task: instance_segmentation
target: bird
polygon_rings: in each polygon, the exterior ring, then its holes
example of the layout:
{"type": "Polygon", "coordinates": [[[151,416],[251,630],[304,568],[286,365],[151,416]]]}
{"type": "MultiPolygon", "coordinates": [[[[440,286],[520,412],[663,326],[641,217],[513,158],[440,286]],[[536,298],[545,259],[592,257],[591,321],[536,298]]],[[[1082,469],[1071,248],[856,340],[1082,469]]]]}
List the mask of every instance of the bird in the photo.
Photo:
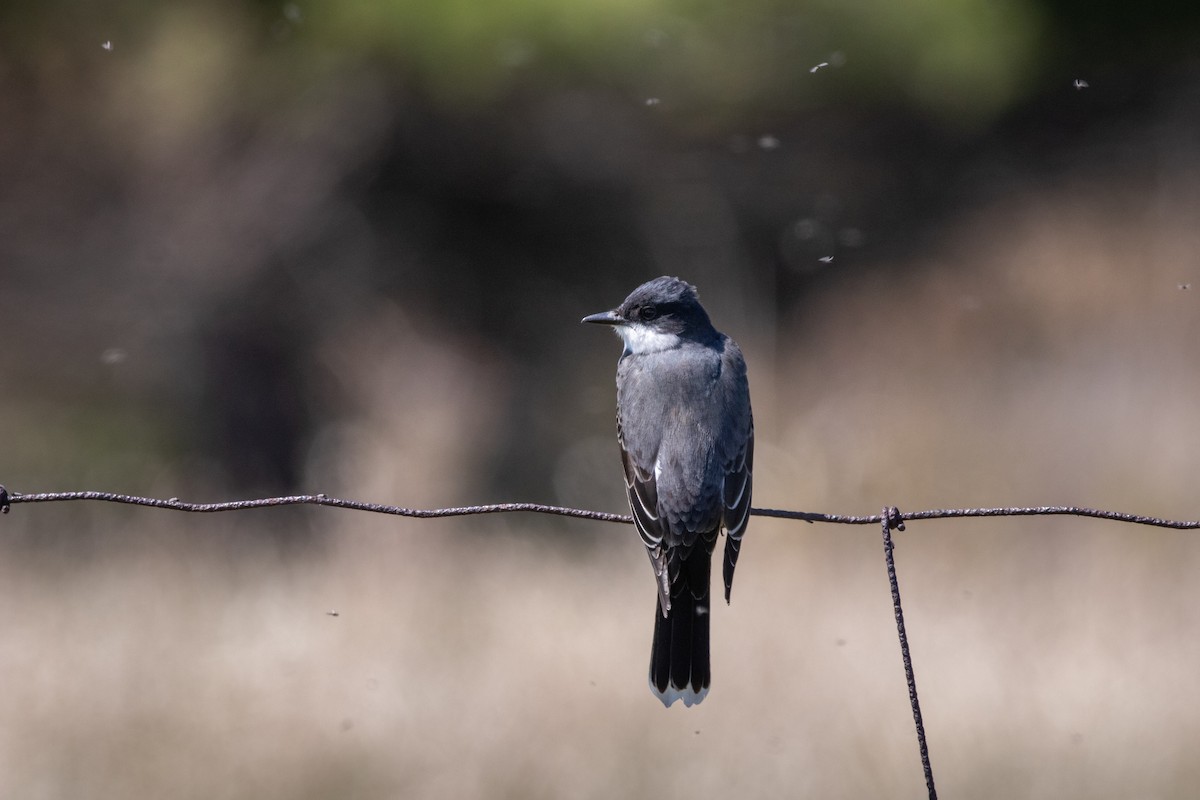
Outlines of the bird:
{"type": "Polygon", "coordinates": [[[680,699],[687,708],[701,702],[710,688],[710,561],[722,528],[726,533],[723,570],[726,603],[730,601],[733,577],[751,509],[754,430],[746,363],[737,342],[714,328],[694,286],[676,277],[662,276],[638,286],[617,308],[584,317],[582,322],[611,326],[624,342],[617,368],[617,432],[628,500],[633,520],[651,562],[657,586],[657,602],[649,672],[650,689],[668,707],[680,699]]]}

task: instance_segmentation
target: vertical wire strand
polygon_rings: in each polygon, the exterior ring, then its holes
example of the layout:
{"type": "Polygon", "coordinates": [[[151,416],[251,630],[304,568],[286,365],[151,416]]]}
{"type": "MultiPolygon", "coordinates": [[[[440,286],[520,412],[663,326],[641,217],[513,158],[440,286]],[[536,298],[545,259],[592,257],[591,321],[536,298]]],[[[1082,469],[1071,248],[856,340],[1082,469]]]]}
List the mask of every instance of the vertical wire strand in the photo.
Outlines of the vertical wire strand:
{"type": "Polygon", "coordinates": [[[929,800],[936,800],[937,796],[928,750],[922,715],[920,707],[904,620],[893,553],[894,546],[890,531],[895,525],[900,531],[904,529],[903,520],[898,509],[894,507],[884,507],[882,514],[882,532],[886,564],[907,686],[917,734],[920,756],[927,788],[929,800]]]}

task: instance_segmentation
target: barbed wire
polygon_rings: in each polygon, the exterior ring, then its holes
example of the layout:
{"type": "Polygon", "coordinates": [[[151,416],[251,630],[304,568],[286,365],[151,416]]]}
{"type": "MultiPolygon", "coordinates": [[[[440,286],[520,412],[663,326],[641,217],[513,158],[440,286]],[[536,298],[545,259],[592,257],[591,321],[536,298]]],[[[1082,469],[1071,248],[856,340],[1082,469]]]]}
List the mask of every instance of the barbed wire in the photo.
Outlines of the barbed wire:
{"type": "Polygon", "coordinates": [[[937,796],[928,749],[922,714],[920,708],[910,650],[906,630],[894,557],[894,546],[891,534],[893,528],[903,531],[904,525],[901,512],[895,507],[884,507],[879,517],[882,531],[886,567],[893,603],[893,607],[907,687],[917,735],[920,758],[927,788],[929,800],[937,800],[937,796]]]}
{"type": "MultiPolygon", "coordinates": [[[[815,523],[859,525],[878,524],[882,530],[886,564],[906,681],[916,729],[921,761],[930,800],[936,800],[936,792],[905,625],[894,558],[893,529],[903,531],[906,522],[926,520],[1026,516],[1074,516],[1179,530],[1200,530],[1200,521],[1167,519],[1077,506],[990,507],[926,510],[905,513],[893,506],[886,506],[879,514],[858,516],[761,508],[752,508],[751,515],[815,523]]],[[[515,502],[429,509],[421,509],[331,497],[323,493],[216,502],[191,502],[172,497],[166,499],[99,491],[78,491],[27,493],[11,492],[0,484],[0,512],[9,513],[12,504],[91,501],[140,506],[195,513],[216,513],[262,508],[303,505],[323,506],[422,519],[501,513],[539,513],[604,522],[631,524],[633,519],[627,515],[535,503],[515,502]]]]}
{"type": "Polygon", "coordinates": [[[607,522],[632,523],[631,516],[533,503],[503,503],[433,509],[419,509],[332,497],[324,494],[300,495],[217,502],[191,502],[172,497],[165,499],[98,491],[75,491],[34,493],[30,494],[11,492],[0,486],[0,512],[8,513],[11,504],[81,501],[95,501],[148,507],[196,513],[216,513],[251,509],[303,505],[315,505],[416,518],[435,518],[511,512],[542,513],[607,522]]]}
{"type": "MultiPolygon", "coordinates": [[[[433,518],[516,512],[545,514],[632,525],[632,518],[628,515],[527,502],[513,502],[429,509],[421,509],[331,497],[323,493],[216,502],[192,502],[173,497],[164,499],[100,491],[75,491],[28,493],[11,492],[0,484],[0,511],[8,513],[10,504],[85,501],[106,502],[196,513],[217,513],[250,509],[300,505],[325,506],[414,518],[433,518]]],[[[904,531],[904,522],[940,519],[1021,516],[1075,516],[1180,530],[1200,530],[1200,520],[1176,520],[1076,506],[1034,506],[1030,507],[986,507],[924,510],[913,512],[895,512],[891,519],[895,528],[904,531]]],[[[880,514],[857,516],[763,508],[752,508],[751,515],[816,523],[859,525],[877,525],[884,521],[885,516],[880,514]]]]}

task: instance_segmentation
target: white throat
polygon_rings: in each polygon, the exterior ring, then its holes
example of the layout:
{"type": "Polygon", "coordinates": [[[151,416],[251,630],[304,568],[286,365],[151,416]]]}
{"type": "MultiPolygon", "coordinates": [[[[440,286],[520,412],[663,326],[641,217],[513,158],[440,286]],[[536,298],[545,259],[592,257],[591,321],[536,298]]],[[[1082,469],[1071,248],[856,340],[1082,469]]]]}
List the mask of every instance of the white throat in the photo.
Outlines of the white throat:
{"type": "Polygon", "coordinates": [[[665,351],[676,348],[680,345],[680,337],[672,333],[662,333],[640,322],[616,326],[615,330],[624,341],[626,354],[645,354],[665,351]]]}

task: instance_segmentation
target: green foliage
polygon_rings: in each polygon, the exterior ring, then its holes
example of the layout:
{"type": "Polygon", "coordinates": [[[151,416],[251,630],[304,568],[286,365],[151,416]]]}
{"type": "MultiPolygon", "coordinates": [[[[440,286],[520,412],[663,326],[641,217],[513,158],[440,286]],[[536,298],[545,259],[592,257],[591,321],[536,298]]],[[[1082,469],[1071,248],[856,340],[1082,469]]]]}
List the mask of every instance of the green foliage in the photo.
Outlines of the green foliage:
{"type": "Polygon", "coordinates": [[[890,100],[900,105],[914,105],[941,119],[972,122],[989,119],[1019,97],[1023,83],[1037,64],[1034,50],[1041,31],[1036,7],[1020,2],[997,4],[981,0],[928,1],[899,4],[870,0],[846,3],[750,1],[736,4],[689,0],[504,0],[488,3],[460,0],[436,3],[407,0],[316,0],[308,14],[306,35],[323,46],[332,46],[348,57],[379,54],[410,69],[432,93],[451,103],[485,103],[503,96],[522,83],[587,83],[663,100],[674,108],[715,119],[784,115],[797,104],[890,100]]]}

